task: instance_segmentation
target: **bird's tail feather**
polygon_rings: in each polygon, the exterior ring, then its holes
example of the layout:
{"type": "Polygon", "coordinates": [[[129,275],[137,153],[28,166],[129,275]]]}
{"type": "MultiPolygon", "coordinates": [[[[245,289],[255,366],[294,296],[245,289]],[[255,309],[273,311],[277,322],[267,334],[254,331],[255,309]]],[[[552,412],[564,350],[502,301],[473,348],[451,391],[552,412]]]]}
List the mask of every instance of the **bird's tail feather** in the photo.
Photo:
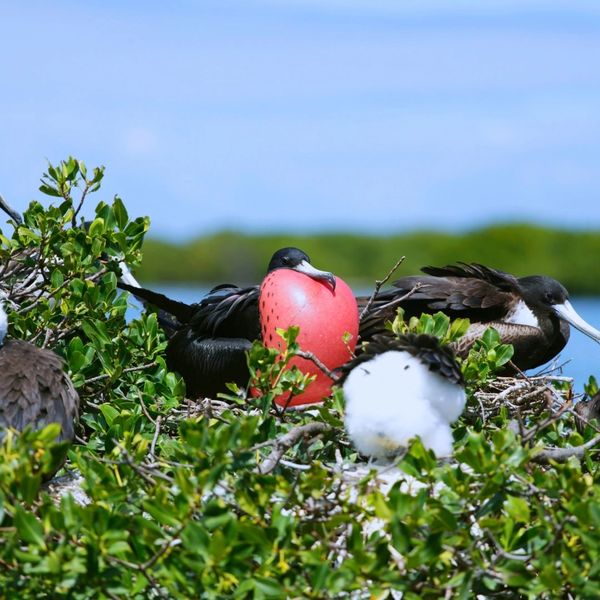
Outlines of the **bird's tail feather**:
{"type": "Polygon", "coordinates": [[[176,325],[173,318],[181,324],[184,324],[189,322],[194,313],[194,307],[179,301],[173,300],[162,294],[145,288],[133,286],[119,280],[117,285],[121,289],[129,292],[140,301],[154,305],[159,309],[159,319],[163,325],[173,329],[176,325]]]}

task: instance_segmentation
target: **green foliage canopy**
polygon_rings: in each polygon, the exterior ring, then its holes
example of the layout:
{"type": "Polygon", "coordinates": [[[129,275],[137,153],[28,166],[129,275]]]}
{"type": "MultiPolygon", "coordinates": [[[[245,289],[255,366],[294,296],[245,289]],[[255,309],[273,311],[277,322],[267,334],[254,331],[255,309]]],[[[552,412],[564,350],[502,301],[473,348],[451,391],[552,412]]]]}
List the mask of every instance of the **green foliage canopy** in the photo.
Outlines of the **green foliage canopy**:
{"type": "MultiPolygon", "coordinates": [[[[83,163],[70,159],[49,170],[41,190],[58,199],[56,206],[30,205],[23,224],[0,238],[4,277],[1,283],[10,300],[11,335],[50,347],[63,356],[82,399],[82,420],[76,445],[55,444],[56,428],[6,435],[0,449],[0,597],[41,598],[387,598],[391,589],[403,592],[403,599],[475,596],[514,598],[599,597],[600,468],[588,452],[575,452],[565,460],[553,460],[544,455],[546,445],[568,450],[594,438],[597,430],[591,426],[578,433],[568,412],[558,416],[548,403],[516,428],[507,424],[518,416],[507,403],[492,419],[465,416],[454,430],[455,454],[453,461],[440,462],[416,440],[398,460],[403,473],[388,494],[368,467],[352,483],[346,474],[360,461],[342,433],[343,398],[339,390],[324,405],[309,412],[280,412],[271,399],[284,391],[300,392],[307,381],[297,370],[283,370],[273,351],[255,343],[249,357],[261,395],[252,399],[233,387],[229,396],[215,400],[186,401],[182,383],[164,364],[165,339],[153,314],[125,322],[126,295],[117,295],[116,284],[119,260],[139,265],[141,243],[148,226],[146,219],[130,219],[120,199],[98,203],[92,225],[86,231],[78,216],[80,201],[97,190],[103,170],[88,175],[83,163]],[[85,498],[57,493],[40,482],[68,450],[67,470],[79,478],[85,498]],[[25,272],[40,275],[25,286],[25,272]]],[[[470,378],[469,402],[477,411],[476,388],[487,385],[509,353],[492,331],[463,365],[470,378]]],[[[452,340],[465,327],[434,315],[407,325],[452,340]]],[[[554,398],[569,399],[569,386],[551,379],[546,383],[554,398]]],[[[285,332],[290,358],[295,348],[295,330],[285,332]]]]}

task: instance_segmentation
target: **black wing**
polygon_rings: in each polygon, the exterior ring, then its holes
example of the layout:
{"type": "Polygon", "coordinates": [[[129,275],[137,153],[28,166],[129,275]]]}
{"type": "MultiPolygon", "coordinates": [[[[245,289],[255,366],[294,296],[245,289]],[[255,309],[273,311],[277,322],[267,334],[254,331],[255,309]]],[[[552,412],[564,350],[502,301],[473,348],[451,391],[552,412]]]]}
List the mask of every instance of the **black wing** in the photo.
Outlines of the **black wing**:
{"type": "Polygon", "coordinates": [[[196,305],[194,305],[194,313],[188,325],[197,337],[221,337],[244,338],[252,341],[260,338],[260,328],[258,304],[259,294],[259,286],[253,286],[242,288],[234,285],[224,284],[216,287],[196,305]]]}
{"type": "Polygon", "coordinates": [[[188,397],[215,397],[220,392],[226,392],[225,382],[233,382],[243,386],[247,384],[249,376],[246,353],[250,348],[253,340],[260,338],[260,325],[258,305],[259,291],[258,286],[243,288],[227,285],[221,285],[214,289],[195,306],[195,313],[191,320],[172,337],[167,348],[166,356],[168,366],[182,375],[186,383],[188,397]]]}
{"type": "Polygon", "coordinates": [[[167,322],[170,329],[180,330],[188,326],[195,335],[202,338],[213,337],[239,337],[253,340],[260,338],[260,330],[258,308],[259,286],[252,286],[244,288],[230,284],[222,284],[215,287],[197,303],[189,304],[169,298],[163,294],[148,289],[134,287],[119,281],[118,287],[131,293],[137,298],[158,308],[162,323],[167,322]]]}
{"type": "Polygon", "coordinates": [[[452,277],[460,279],[475,279],[488,282],[496,288],[506,291],[516,291],[518,288],[518,280],[512,275],[503,271],[475,263],[470,264],[460,262],[455,265],[449,265],[442,267],[427,266],[420,268],[423,273],[439,278],[444,277],[452,277]]]}
{"type": "MultiPolygon", "coordinates": [[[[407,318],[425,313],[443,312],[452,318],[467,317],[472,321],[485,323],[502,320],[510,309],[519,299],[518,280],[511,275],[479,264],[440,267],[423,267],[424,275],[408,276],[400,279],[393,283],[393,288],[380,293],[361,322],[360,334],[362,339],[367,339],[383,331],[385,321],[393,319],[398,307],[402,307],[407,318]]],[[[366,306],[367,298],[358,298],[359,306],[366,306]]]]}

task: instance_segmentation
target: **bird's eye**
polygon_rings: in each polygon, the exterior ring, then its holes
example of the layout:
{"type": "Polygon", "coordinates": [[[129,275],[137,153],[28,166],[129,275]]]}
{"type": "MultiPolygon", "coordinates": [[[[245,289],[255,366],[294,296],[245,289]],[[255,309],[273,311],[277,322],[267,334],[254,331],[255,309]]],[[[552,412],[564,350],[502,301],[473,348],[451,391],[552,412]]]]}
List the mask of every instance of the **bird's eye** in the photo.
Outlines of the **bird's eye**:
{"type": "Polygon", "coordinates": [[[290,262],[290,258],[286,256],[282,258],[282,262],[287,265],[289,265],[291,261],[290,262]]]}

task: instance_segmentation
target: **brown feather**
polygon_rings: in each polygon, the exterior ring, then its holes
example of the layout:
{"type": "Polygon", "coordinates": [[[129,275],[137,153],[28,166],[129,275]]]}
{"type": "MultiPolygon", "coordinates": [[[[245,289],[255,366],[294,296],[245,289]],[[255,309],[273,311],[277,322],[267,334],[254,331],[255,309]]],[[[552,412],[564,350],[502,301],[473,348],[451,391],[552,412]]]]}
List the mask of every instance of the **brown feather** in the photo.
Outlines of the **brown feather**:
{"type": "Polygon", "coordinates": [[[50,350],[39,348],[28,342],[17,340],[9,340],[0,349],[0,426],[23,430],[28,424],[37,430],[51,423],[58,423],[61,427],[61,434],[58,440],[72,440],[74,436],[74,423],[78,418],[79,398],[69,378],[63,370],[63,360],[50,350]]]}

